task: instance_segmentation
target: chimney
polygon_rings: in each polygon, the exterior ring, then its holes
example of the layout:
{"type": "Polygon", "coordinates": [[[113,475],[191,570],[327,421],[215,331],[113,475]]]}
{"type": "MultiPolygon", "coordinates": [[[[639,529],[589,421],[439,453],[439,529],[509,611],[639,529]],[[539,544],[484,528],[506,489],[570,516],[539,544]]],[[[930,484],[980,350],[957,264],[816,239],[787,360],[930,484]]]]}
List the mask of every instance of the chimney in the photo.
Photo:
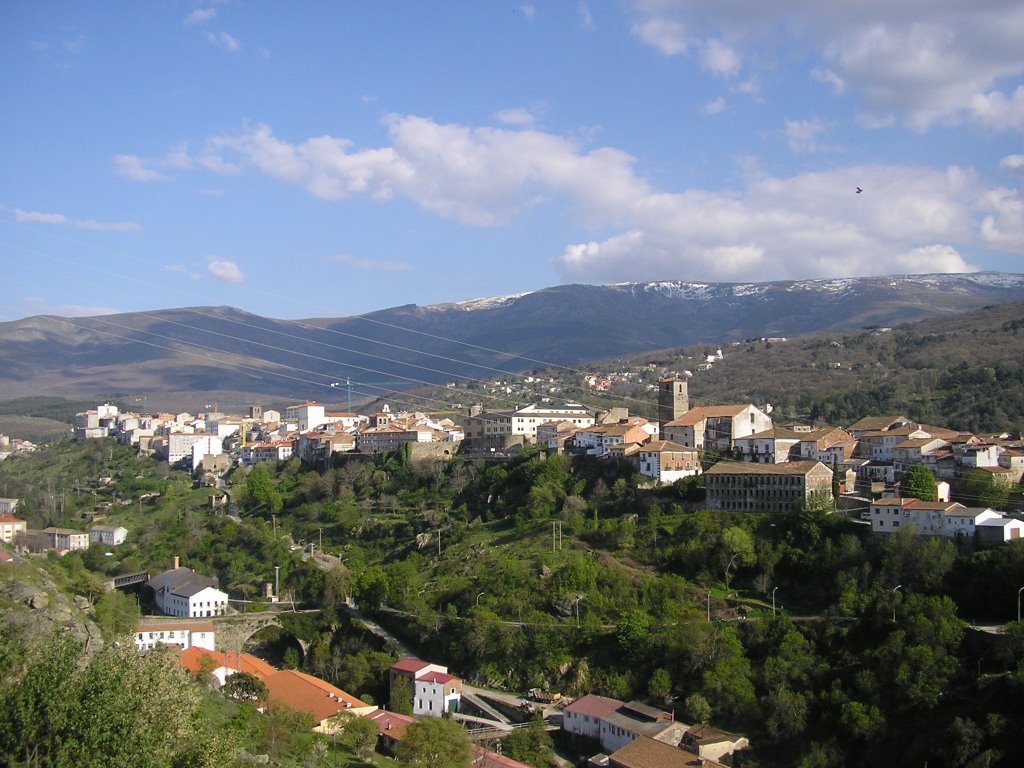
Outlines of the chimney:
{"type": "Polygon", "coordinates": [[[173,562],[173,568],[177,570],[180,566],[180,561],[179,556],[175,556],[173,562]]]}

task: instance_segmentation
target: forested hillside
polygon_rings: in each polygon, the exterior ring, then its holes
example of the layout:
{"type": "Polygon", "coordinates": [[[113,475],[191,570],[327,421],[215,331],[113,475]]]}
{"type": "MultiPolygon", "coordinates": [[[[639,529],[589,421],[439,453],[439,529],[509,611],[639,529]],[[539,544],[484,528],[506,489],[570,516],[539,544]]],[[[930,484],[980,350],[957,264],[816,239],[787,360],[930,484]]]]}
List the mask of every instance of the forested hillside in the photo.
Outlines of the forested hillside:
{"type": "MultiPolygon", "coordinates": [[[[305,604],[324,607],[319,619],[297,617],[288,630],[308,643],[308,654],[286,653],[286,659],[371,701],[386,699],[385,670],[393,655],[350,625],[338,606],[347,593],[426,656],[474,681],[519,691],[538,686],[572,695],[593,692],[670,707],[682,721],[704,721],[748,735],[753,745],[737,759],[744,766],[964,765],[978,756],[1012,766],[1024,759],[1016,734],[1024,724],[1024,625],[1016,622],[1016,586],[1024,582],[1024,543],[979,552],[905,532],[877,541],[857,522],[818,510],[779,516],[704,511],[698,482],[647,490],[628,466],[527,453],[507,463],[413,462],[400,453],[374,461],[352,456],[321,475],[290,462],[275,470],[236,471],[231,480],[241,519],[214,514],[172,474],[159,481],[168,496],[156,507],[112,509],[106,521],[127,524],[136,543],[105,558],[98,551],[62,557],[59,567],[85,584],[88,573],[162,564],[174,553],[202,572],[214,573],[234,596],[256,589],[281,564],[283,585],[305,604]],[[287,548],[290,540],[321,543],[324,551],[340,558],[342,566],[325,572],[287,548]],[[971,623],[1007,623],[1003,636],[974,631],[971,623]]],[[[90,441],[86,450],[68,443],[45,449],[46,466],[66,468],[45,482],[57,496],[76,461],[93,462],[95,471],[114,472],[115,494],[127,494],[143,468],[107,441],[90,441]]],[[[28,465],[20,458],[0,464],[0,483],[26,482],[28,465]]],[[[25,509],[33,523],[53,511],[44,495],[25,509]]]]}
{"type": "Polygon", "coordinates": [[[887,328],[867,328],[853,332],[807,336],[785,340],[754,339],[743,342],[702,345],[591,363],[586,372],[610,376],[612,386],[605,392],[597,394],[581,385],[583,370],[572,374],[555,368],[538,371],[540,377],[557,379],[573,394],[595,404],[618,404],[653,418],[654,412],[652,388],[663,374],[688,370],[694,373],[689,385],[691,400],[698,404],[749,402],[772,405],[776,421],[789,419],[846,425],[866,415],[902,413],[919,422],[978,432],[1024,429],[1024,303],[991,306],[978,311],[887,328]],[[697,365],[720,348],[724,356],[707,371],[697,371],[697,365]]]}

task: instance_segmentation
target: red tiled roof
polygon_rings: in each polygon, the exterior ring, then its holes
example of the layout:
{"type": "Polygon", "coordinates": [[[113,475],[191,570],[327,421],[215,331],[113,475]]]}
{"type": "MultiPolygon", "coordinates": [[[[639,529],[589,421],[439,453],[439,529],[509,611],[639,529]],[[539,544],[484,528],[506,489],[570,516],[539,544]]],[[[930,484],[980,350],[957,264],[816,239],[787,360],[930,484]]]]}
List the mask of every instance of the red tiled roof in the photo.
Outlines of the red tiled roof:
{"type": "Polygon", "coordinates": [[[321,722],[343,710],[368,707],[368,705],[344,691],[316,677],[294,670],[281,670],[265,678],[264,682],[268,689],[268,702],[271,708],[279,703],[296,710],[311,713],[317,721],[321,722]]]}
{"type": "Polygon", "coordinates": [[[181,652],[180,657],[181,665],[195,675],[202,671],[202,658],[207,657],[212,659],[215,664],[214,668],[225,667],[250,674],[259,678],[264,679],[277,672],[276,668],[256,657],[246,654],[240,654],[234,650],[224,653],[208,650],[194,646],[181,652]]]}
{"type": "Polygon", "coordinates": [[[566,707],[564,711],[599,718],[623,706],[623,702],[593,694],[589,694],[578,699],[570,705],[566,707]]]}
{"type": "Polygon", "coordinates": [[[390,669],[398,671],[415,673],[430,665],[430,663],[418,659],[408,658],[403,658],[391,665],[390,669]]]}
{"type": "Polygon", "coordinates": [[[433,672],[423,676],[417,677],[417,681],[422,681],[434,683],[440,683],[444,684],[453,680],[461,680],[461,679],[453,675],[437,672],[433,672]]]}
{"type": "Polygon", "coordinates": [[[17,517],[13,515],[8,515],[0,515],[0,523],[25,523],[26,521],[17,517]]]}
{"type": "Polygon", "coordinates": [[[394,712],[376,709],[365,716],[377,723],[380,733],[396,740],[402,740],[407,726],[417,721],[413,717],[394,712]]]}
{"type": "Polygon", "coordinates": [[[531,768],[528,764],[522,763],[511,758],[486,749],[474,743],[472,754],[472,768],[531,768]]]}

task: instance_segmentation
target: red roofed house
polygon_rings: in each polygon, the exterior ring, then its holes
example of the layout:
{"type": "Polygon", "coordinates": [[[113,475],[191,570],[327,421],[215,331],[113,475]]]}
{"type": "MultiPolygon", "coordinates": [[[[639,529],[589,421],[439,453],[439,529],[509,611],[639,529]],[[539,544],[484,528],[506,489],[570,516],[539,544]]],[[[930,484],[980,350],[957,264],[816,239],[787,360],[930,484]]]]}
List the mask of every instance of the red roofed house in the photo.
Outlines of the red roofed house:
{"type": "Polygon", "coordinates": [[[294,670],[281,670],[270,675],[263,680],[268,689],[267,709],[272,711],[275,705],[283,705],[294,710],[311,714],[316,722],[313,730],[322,733],[330,733],[333,729],[327,721],[332,717],[343,711],[356,715],[365,715],[375,710],[374,706],[365,703],[344,691],[316,677],[294,670]]]}
{"type": "Polygon", "coordinates": [[[623,706],[623,702],[593,694],[588,694],[578,699],[564,709],[563,716],[562,729],[568,733],[596,739],[600,738],[600,722],[603,717],[623,706]]]}
{"type": "Polygon", "coordinates": [[[386,710],[376,709],[364,716],[377,723],[381,740],[381,748],[389,754],[393,752],[395,744],[403,738],[406,728],[417,720],[413,717],[386,710]]]}
{"type": "Polygon", "coordinates": [[[182,651],[180,655],[180,662],[182,666],[193,674],[200,674],[205,669],[215,676],[220,685],[224,684],[226,677],[237,672],[244,672],[263,680],[278,671],[274,667],[260,659],[251,655],[232,651],[224,653],[195,646],[182,651]]]}
{"type": "Polygon", "coordinates": [[[27,529],[27,525],[26,521],[10,514],[0,515],[0,541],[7,543],[13,543],[19,533],[24,533],[27,529]]]}
{"type": "Polygon", "coordinates": [[[448,673],[447,667],[405,657],[390,667],[390,689],[394,693],[396,685],[408,685],[412,693],[413,714],[440,717],[446,712],[457,712],[461,700],[462,680],[448,673]]]}

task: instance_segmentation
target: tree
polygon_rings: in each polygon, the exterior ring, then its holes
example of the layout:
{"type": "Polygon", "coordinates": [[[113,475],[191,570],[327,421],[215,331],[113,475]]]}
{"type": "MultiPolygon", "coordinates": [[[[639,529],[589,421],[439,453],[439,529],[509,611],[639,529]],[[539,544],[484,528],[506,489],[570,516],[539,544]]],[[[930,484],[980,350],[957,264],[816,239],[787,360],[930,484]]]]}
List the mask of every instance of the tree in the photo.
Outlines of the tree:
{"type": "Polygon", "coordinates": [[[377,723],[372,719],[356,716],[346,711],[342,711],[328,719],[328,725],[341,735],[343,743],[361,757],[365,758],[372,754],[380,733],[377,723]]]}
{"type": "Polygon", "coordinates": [[[910,497],[926,501],[932,502],[937,500],[937,485],[935,477],[928,468],[920,464],[914,464],[907,469],[900,486],[903,497],[910,497]]]}
{"type": "Polygon", "coordinates": [[[968,473],[957,495],[958,499],[970,507],[986,507],[998,510],[1005,508],[1009,498],[1010,487],[1006,484],[996,480],[993,474],[982,469],[972,469],[968,473]]]}
{"type": "Polygon", "coordinates": [[[413,691],[406,678],[400,676],[396,676],[390,691],[390,706],[392,710],[400,714],[408,715],[412,715],[413,711],[413,691]]]}
{"type": "Polygon", "coordinates": [[[684,702],[684,710],[690,719],[698,723],[705,724],[710,721],[712,714],[712,710],[710,705],[706,698],[700,693],[694,693],[687,697],[684,702]]]}
{"type": "Polygon", "coordinates": [[[728,588],[732,572],[740,566],[752,565],[756,560],[755,546],[752,534],[747,529],[733,526],[723,530],[721,534],[721,544],[724,578],[725,583],[728,588]]]}
{"type": "Polygon", "coordinates": [[[0,689],[0,764],[20,763],[57,768],[158,768],[177,764],[200,768],[230,763],[232,746],[228,738],[217,733],[211,723],[198,716],[200,689],[191,684],[188,673],[179,665],[176,653],[159,648],[140,655],[131,642],[107,646],[86,662],[80,646],[65,633],[57,633],[26,656],[22,669],[10,671],[0,689]]]}
{"type": "Polygon", "coordinates": [[[620,617],[616,625],[616,637],[620,648],[629,660],[634,661],[642,658],[649,648],[651,643],[650,616],[642,610],[636,609],[624,612],[620,617]]]}
{"type": "Polygon", "coordinates": [[[410,768],[470,768],[472,764],[472,745],[468,732],[456,721],[444,718],[425,718],[408,726],[402,739],[397,746],[395,756],[399,763],[410,768]]]}
{"type": "Polygon", "coordinates": [[[527,728],[517,730],[502,741],[502,753],[508,757],[536,768],[553,768],[557,765],[552,738],[545,729],[543,720],[538,716],[531,720],[527,728]]]}
{"type": "Polygon", "coordinates": [[[670,674],[665,668],[658,668],[653,671],[648,684],[648,691],[653,698],[660,700],[666,700],[671,693],[672,683],[670,674]]]}
{"type": "Polygon", "coordinates": [[[223,695],[233,701],[263,702],[267,699],[268,693],[267,687],[263,681],[251,674],[243,672],[237,672],[226,677],[222,690],[223,695]]]}
{"type": "Polygon", "coordinates": [[[101,596],[94,606],[96,620],[106,640],[111,641],[131,633],[141,620],[142,616],[137,601],[120,591],[114,590],[101,596]]]}
{"type": "Polygon", "coordinates": [[[266,513],[276,513],[283,507],[283,497],[274,485],[269,469],[265,463],[259,463],[250,470],[245,482],[246,495],[253,510],[258,509],[266,513]]]}

